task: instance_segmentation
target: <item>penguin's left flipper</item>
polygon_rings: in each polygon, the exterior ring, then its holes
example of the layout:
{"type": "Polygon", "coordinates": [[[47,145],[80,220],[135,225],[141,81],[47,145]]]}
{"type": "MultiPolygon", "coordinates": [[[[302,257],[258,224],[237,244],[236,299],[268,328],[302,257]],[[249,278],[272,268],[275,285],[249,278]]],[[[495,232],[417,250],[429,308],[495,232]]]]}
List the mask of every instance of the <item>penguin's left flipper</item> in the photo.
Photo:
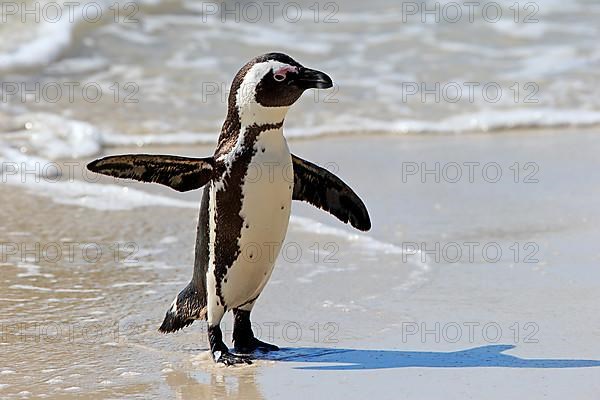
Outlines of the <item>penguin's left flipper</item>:
{"type": "Polygon", "coordinates": [[[307,202],[330,213],[344,223],[349,223],[354,227],[362,231],[368,231],[371,227],[371,223],[369,215],[365,205],[355,192],[339,178],[335,175],[327,170],[292,154],[294,177],[293,199],[307,202]]]}
{"type": "Polygon", "coordinates": [[[209,182],[213,175],[214,162],[212,157],[206,158],[192,158],[169,155],[137,154],[110,156],[96,160],[88,164],[87,168],[91,171],[105,175],[126,179],[130,179],[145,182],[159,183],[181,192],[197,189],[209,182]]]}

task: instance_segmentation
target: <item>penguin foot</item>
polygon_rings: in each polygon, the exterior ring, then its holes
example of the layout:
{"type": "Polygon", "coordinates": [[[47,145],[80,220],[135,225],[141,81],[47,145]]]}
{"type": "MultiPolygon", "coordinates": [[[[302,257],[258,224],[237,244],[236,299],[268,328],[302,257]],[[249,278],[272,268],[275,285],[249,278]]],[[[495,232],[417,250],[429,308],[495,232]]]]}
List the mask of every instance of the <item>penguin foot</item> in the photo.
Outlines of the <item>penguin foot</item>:
{"type": "Polygon", "coordinates": [[[249,357],[245,356],[236,355],[229,352],[221,351],[217,351],[212,354],[213,358],[215,362],[219,363],[223,363],[224,365],[229,366],[239,364],[252,364],[252,363],[249,357]]]}
{"type": "Polygon", "coordinates": [[[236,353],[249,354],[258,351],[265,352],[278,351],[280,350],[278,346],[260,341],[254,337],[252,337],[248,340],[245,340],[240,343],[238,341],[234,341],[234,346],[236,353]]]}
{"type": "Polygon", "coordinates": [[[249,357],[241,356],[230,353],[227,347],[222,340],[222,333],[219,325],[209,326],[208,329],[208,336],[211,354],[214,361],[218,363],[222,363],[228,366],[238,364],[252,364],[249,357]]]}
{"type": "Polygon", "coordinates": [[[265,352],[276,351],[280,350],[278,346],[260,341],[254,335],[251,328],[250,315],[250,311],[238,309],[233,309],[234,319],[233,342],[236,353],[249,354],[258,351],[265,352]]]}

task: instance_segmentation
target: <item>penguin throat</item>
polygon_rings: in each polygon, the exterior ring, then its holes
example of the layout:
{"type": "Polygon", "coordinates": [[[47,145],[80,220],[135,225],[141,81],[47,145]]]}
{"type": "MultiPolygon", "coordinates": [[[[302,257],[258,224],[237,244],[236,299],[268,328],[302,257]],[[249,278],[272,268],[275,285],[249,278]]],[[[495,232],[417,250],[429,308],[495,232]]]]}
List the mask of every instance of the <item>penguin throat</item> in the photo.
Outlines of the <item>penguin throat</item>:
{"type": "Polygon", "coordinates": [[[245,104],[238,105],[238,113],[241,127],[248,127],[254,125],[279,124],[284,120],[290,106],[272,107],[266,107],[254,102],[245,104]]]}
{"type": "Polygon", "coordinates": [[[229,126],[228,124],[224,125],[217,149],[215,152],[215,159],[218,161],[225,161],[228,171],[231,167],[231,162],[241,154],[247,153],[253,149],[256,142],[261,134],[276,135],[280,135],[284,141],[282,128],[284,120],[273,123],[258,123],[254,122],[248,125],[229,126]]]}

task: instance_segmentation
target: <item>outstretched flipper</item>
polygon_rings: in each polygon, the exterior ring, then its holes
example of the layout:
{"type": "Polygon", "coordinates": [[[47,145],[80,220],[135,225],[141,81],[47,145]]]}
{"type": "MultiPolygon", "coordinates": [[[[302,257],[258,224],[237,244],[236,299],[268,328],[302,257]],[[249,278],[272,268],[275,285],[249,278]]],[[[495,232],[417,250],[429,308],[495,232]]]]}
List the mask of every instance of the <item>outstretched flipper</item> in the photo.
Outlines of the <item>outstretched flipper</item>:
{"type": "Polygon", "coordinates": [[[213,177],[214,158],[191,158],[168,155],[136,154],[109,156],[90,162],[87,167],[90,171],[114,177],[161,184],[181,192],[197,189],[205,185],[213,177]]]}
{"type": "Polygon", "coordinates": [[[346,224],[349,222],[354,227],[362,231],[368,231],[371,227],[371,221],[367,210],[363,202],[353,190],[334,174],[312,163],[292,155],[294,178],[293,199],[307,202],[317,207],[330,213],[346,224]]]}

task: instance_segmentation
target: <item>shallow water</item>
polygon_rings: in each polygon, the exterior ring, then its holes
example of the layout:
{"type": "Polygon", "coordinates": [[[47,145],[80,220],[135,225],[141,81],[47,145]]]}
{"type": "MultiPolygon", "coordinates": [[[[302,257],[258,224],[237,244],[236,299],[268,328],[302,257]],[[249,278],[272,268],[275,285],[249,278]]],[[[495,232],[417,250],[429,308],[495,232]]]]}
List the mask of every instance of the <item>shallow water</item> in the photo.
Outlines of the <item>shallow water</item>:
{"type": "MultiPolygon", "coordinates": [[[[273,361],[259,361],[249,368],[227,372],[214,365],[207,352],[205,328],[200,322],[178,334],[164,336],[156,331],[172,299],[190,280],[199,192],[193,192],[180,201],[167,189],[157,188],[149,193],[131,185],[113,186],[97,183],[65,180],[44,184],[44,189],[35,188],[42,182],[18,183],[2,195],[7,204],[0,210],[3,278],[0,284],[0,352],[0,388],[3,398],[22,397],[67,397],[84,393],[92,398],[145,396],[166,398],[176,393],[204,393],[219,397],[262,398],[254,379],[273,361]],[[98,197],[90,197],[91,190],[77,191],[84,184],[100,192],[98,197]]],[[[381,319],[383,309],[389,306],[378,291],[378,281],[385,275],[397,294],[397,302],[424,283],[428,267],[413,255],[403,261],[401,248],[368,236],[355,234],[348,228],[329,220],[324,224],[305,217],[294,216],[277,267],[261,300],[266,308],[256,311],[254,319],[256,335],[285,347],[330,346],[359,339],[354,327],[358,318],[381,319]],[[361,286],[359,295],[350,288],[361,286]]],[[[226,318],[223,326],[226,336],[231,335],[231,320],[226,318]]]]}

